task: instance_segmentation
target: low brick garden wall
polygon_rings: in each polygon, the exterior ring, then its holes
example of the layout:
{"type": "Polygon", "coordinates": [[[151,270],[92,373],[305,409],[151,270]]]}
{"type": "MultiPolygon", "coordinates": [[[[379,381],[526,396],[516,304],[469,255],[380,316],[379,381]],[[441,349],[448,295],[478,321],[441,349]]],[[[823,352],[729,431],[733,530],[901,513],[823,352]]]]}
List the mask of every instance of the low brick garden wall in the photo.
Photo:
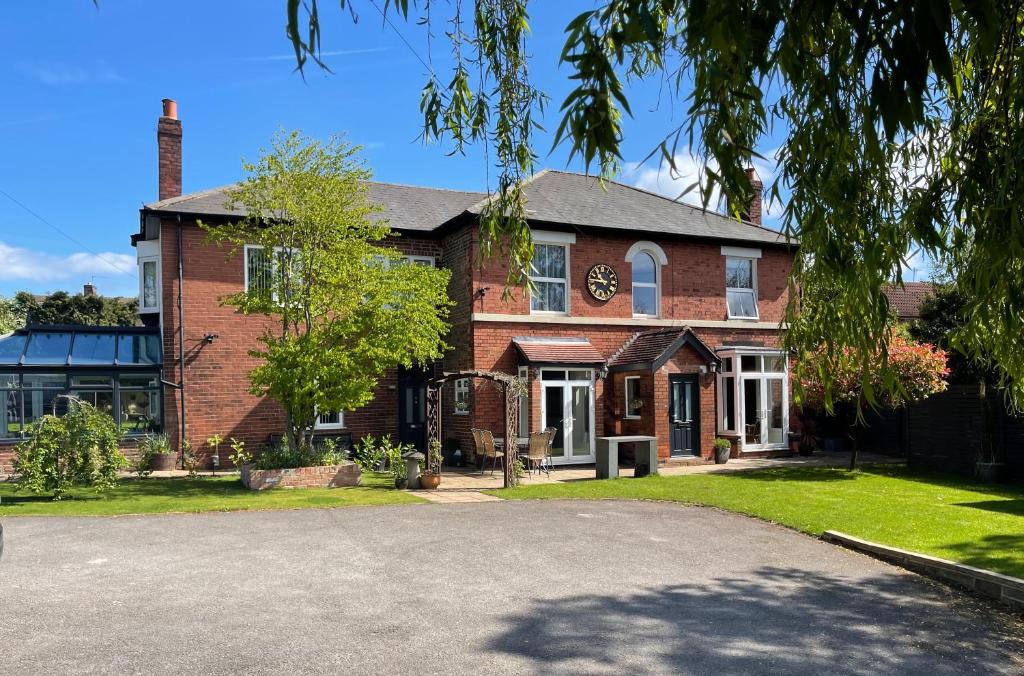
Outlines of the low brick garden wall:
{"type": "Polygon", "coordinates": [[[354,462],[346,462],[338,465],[266,470],[258,470],[247,464],[242,467],[241,478],[244,485],[253,490],[262,490],[272,488],[347,487],[360,485],[361,481],[361,471],[354,462]]]}

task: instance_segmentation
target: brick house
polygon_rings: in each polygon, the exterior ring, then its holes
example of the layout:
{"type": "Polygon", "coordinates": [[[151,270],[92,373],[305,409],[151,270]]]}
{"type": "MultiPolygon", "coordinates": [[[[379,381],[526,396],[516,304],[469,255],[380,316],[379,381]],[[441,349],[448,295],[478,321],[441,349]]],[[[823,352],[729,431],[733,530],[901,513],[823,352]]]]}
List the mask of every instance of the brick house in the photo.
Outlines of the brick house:
{"type": "MultiPolygon", "coordinates": [[[[544,170],[524,184],[535,249],[532,296],[522,288],[503,300],[506,265],[499,257],[480,262],[476,222],[487,194],[373,182],[369,191],[397,235],[393,245],[416,263],[443,266],[452,271],[449,294],[454,302],[448,343],[454,347],[440,363],[390,372],[379,384],[374,402],[364,408],[321,417],[320,428],[329,433],[381,434],[418,444],[423,443],[426,379],[442,371],[477,369],[515,374],[527,383],[529,394],[521,403],[520,437],[549,426],[558,428],[553,451],[556,463],[593,463],[597,436],[638,433],[657,436],[662,459],[710,457],[715,436],[735,439],[735,452],[765,454],[787,448],[790,418],[788,359],[778,346],[794,251],[776,231],[762,227],[759,198],[742,222],[616,182],[600,185],[591,176],[544,170]]],[[[177,445],[183,431],[200,454],[210,454],[204,440],[214,434],[243,439],[254,448],[283,431],[283,415],[274,402],[248,394],[248,373],[255,363],[248,354],[266,319],[242,316],[218,300],[245,287],[249,254],[227,261],[224,251],[206,243],[197,223],[231,218],[222,188],[182,195],[182,130],[173,101],[167,101],[158,123],[159,199],[142,207],[139,232],[132,236],[140,271],[140,309],[145,325],[159,329],[163,347],[163,427],[177,445]]],[[[500,393],[483,380],[451,381],[442,390],[442,435],[471,448],[471,428],[503,429],[500,393]]]]}

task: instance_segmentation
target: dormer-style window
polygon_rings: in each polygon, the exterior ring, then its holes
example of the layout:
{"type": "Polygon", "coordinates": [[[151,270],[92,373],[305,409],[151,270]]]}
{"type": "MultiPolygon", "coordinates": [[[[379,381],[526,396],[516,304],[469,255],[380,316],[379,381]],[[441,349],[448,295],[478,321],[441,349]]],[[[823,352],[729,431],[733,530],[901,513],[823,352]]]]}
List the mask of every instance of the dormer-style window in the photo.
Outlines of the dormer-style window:
{"type": "Polygon", "coordinates": [[[631,263],[632,305],[632,314],[636,317],[660,317],[661,283],[661,266],[667,265],[667,257],[662,249],[654,242],[642,241],[634,244],[627,253],[625,261],[631,263]]]}
{"type": "Polygon", "coordinates": [[[759,318],[757,304],[757,261],[761,256],[761,250],[722,246],[722,253],[725,258],[725,281],[728,319],[755,319],[759,318]]]}

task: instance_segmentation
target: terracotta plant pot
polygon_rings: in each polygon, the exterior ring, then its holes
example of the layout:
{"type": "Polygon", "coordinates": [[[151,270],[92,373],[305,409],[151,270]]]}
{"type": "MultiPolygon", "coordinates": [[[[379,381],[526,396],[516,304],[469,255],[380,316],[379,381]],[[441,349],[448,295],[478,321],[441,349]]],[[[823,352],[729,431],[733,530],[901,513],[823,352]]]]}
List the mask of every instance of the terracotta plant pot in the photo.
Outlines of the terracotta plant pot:
{"type": "Polygon", "coordinates": [[[441,481],[441,475],[430,473],[428,474],[421,474],[419,478],[420,482],[420,489],[432,490],[437,488],[441,481]]]}
{"type": "Polygon", "coordinates": [[[155,454],[150,457],[150,468],[154,471],[167,471],[177,469],[177,455],[172,453],[166,454],[155,454]]]}

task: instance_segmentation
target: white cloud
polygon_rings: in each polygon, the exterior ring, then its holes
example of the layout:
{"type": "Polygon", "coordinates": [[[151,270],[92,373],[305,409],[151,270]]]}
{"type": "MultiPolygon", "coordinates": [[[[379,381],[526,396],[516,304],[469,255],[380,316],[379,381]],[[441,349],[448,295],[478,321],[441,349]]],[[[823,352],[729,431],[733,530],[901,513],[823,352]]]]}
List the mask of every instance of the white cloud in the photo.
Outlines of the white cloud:
{"type": "MultiPolygon", "coordinates": [[[[321,59],[337,56],[346,56],[382,52],[387,50],[387,48],[381,47],[345,50],[324,51],[319,54],[321,59]]],[[[294,53],[287,54],[263,56],[243,57],[236,58],[235,61],[252,62],[292,61],[296,58],[294,53]]]]}
{"type": "Polygon", "coordinates": [[[54,86],[111,83],[123,82],[124,80],[116,70],[105,62],[100,61],[90,66],[85,66],[81,64],[48,64],[19,63],[17,67],[19,71],[45,85],[54,86]]]}
{"type": "Polygon", "coordinates": [[[19,247],[12,246],[0,241],[0,280],[11,281],[25,281],[35,283],[49,283],[67,281],[82,283],[89,281],[92,277],[117,278],[119,288],[124,288],[127,281],[133,280],[136,273],[136,258],[132,255],[108,252],[96,254],[79,252],[63,257],[19,247]]]}
{"type": "MultiPolygon", "coordinates": [[[[683,192],[692,185],[700,180],[700,172],[705,167],[717,170],[718,164],[713,160],[706,162],[694,156],[687,147],[674,156],[674,168],[662,157],[659,167],[655,168],[635,163],[626,163],[623,172],[623,180],[643,189],[695,206],[703,207],[699,188],[695,187],[684,195],[683,192]]],[[[754,159],[753,165],[759,178],[766,186],[774,181],[776,172],[775,159],[777,149],[764,154],[768,160],[754,159]]],[[[778,203],[770,204],[767,197],[763,203],[766,226],[779,218],[784,208],[783,204],[778,203]]],[[[716,186],[712,191],[708,208],[714,210],[724,210],[720,191],[716,186]]]]}

